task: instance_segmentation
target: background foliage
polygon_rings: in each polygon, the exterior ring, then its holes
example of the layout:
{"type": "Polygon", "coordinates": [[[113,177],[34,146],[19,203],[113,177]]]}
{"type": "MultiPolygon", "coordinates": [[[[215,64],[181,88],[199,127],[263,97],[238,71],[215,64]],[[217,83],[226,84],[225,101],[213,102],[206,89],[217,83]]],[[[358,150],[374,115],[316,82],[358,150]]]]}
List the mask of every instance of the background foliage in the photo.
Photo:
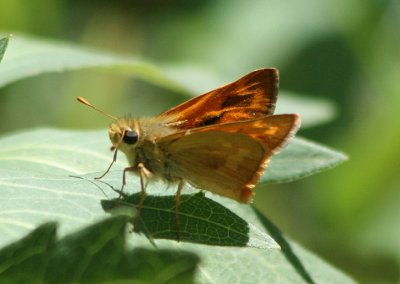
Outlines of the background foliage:
{"type": "MultiPolygon", "coordinates": [[[[289,184],[258,187],[255,205],[274,220],[284,232],[358,279],[364,282],[399,282],[400,234],[398,223],[400,195],[398,169],[400,133],[398,117],[400,102],[400,67],[399,4],[396,0],[376,1],[320,1],[314,0],[292,1],[201,1],[112,1],[92,1],[88,2],[53,0],[38,1],[4,0],[0,12],[0,29],[74,42],[87,46],[135,57],[133,63],[140,63],[139,57],[150,59],[189,89],[201,93],[259,67],[276,66],[280,69],[281,87],[286,93],[304,94],[304,99],[297,102],[282,94],[278,102],[287,108],[279,111],[301,112],[306,117],[318,116],[325,124],[309,124],[301,130],[301,135],[342,150],[352,158],[349,162],[331,171],[289,184]],[[303,102],[310,98],[317,99],[322,108],[315,105],[306,109],[303,102]]],[[[0,90],[1,134],[42,126],[88,129],[105,127],[109,122],[75,103],[74,97],[80,94],[112,114],[153,115],[183,100],[182,92],[177,86],[164,86],[162,80],[156,85],[111,73],[83,70],[75,72],[43,75],[11,84],[0,90]]]]}

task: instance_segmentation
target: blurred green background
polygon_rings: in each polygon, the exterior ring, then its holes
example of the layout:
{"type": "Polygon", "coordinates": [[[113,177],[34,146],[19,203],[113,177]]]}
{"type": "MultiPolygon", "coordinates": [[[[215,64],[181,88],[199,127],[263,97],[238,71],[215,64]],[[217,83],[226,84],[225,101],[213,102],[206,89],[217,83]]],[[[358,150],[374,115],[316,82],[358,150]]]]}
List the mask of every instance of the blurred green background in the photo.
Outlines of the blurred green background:
{"type": "MultiPolygon", "coordinates": [[[[351,157],[349,161],[335,169],[289,184],[261,186],[257,190],[255,205],[271,218],[288,235],[363,283],[400,283],[400,69],[400,4],[398,0],[263,1],[220,1],[200,0],[186,1],[138,0],[132,1],[2,0],[0,12],[0,31],[21,33],[65,41],[120,54],[140,56],[166,69],[199,93],[209,90],[258,68],[275,66],[280,69],[281,89],[332,102],[336,107],[336,118],[326,123],[301,130],[300,135],[343,151],[351,157]]],[[[119,75],[91,70],[59,73],[54,73],[23,80],[0,89],[0,133],[4,134],[29,128],[43,126],[89,129],[106,127],[110,121],[74,102],[75,96],[81,95],[112,114],[154,115],[182,101],[184,97],[180,94],[119,75]]]]}

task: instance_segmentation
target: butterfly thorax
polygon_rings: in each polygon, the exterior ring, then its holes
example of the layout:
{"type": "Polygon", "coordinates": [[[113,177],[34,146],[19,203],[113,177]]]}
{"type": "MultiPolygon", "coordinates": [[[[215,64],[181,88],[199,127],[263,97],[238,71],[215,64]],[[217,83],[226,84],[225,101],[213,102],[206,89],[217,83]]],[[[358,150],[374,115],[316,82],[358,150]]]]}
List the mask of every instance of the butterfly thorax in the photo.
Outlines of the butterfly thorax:
{"type": "Polygon", "coordinates": [[[175,179],[169,174],[168,165],[168,154],[162,146],[161,148],[158,142],[161,138],[176,133],[176,129],[166,126],[165,120],[154,118],[142,118],[138,119],[134,118],[120,118],[109,127],[109,136],[113,146],[117,148],[117,150],[123,152],[126,156],[130,166],[137,170],[137,168],[140,163],[144,165],[147,171],[151,173],[153,178],[163,179],[168,181],[172,181],[175,179]]]}

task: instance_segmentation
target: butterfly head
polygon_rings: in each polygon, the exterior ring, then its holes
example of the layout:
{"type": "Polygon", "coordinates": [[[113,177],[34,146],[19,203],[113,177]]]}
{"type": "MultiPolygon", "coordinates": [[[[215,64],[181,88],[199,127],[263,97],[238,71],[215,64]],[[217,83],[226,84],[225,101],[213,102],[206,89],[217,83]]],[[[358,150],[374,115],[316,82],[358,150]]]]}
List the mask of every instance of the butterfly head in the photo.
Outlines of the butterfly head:
{"type": "Polygon", "coordinates": [[[81,103],[93,109],[110,118],[115,121],[110,125],[108,132],[109,132],[109,136],[114,148],[126,153],[131,149],[136,147],[139,141],[140,128],[137,120],[132,118],[117,118],[101,110],[94,106],[89,102],[85,99],[81,97],[77,97],[77,100],[81,103]]]}
{"type": "Polygon", "coordinates": [[[120,118],[110,125],[109,130],[108,128],[109,137],[114,147],[121,151],[126,153],[130,149],[134,148],[138,145],[140,136],[140,130],[139,125],[136,119],[132,118],[120,118]]]}

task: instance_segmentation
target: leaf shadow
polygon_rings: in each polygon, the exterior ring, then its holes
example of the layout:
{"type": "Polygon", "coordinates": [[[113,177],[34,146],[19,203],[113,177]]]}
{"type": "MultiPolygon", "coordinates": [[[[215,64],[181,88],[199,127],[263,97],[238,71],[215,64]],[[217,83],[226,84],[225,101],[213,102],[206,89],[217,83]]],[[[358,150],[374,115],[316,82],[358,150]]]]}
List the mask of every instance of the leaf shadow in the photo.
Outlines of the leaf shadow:
{"type": "Polygon", "coordinates": [[[0,250],[0,283],[6,283],[195,283],[195,275],[200,259],[196,254],[183,250],[135,248],[129,251],[126,247],[126,238],[125,229],[128,218],[124,216],[115,216],[91,225],[60,239],[56,239],[57,224],[53,222],[44,224],[38,227],[21,239],[5,247],[0,250]]]}
{"type": "MultiPolygon", "coordinates": [[[[181,195],[179,207],[179,241],[219,246],[236,246],[241,247],[248,246],[250,238],[250,231],[249,224],[243,219],[219,203],[205,196],[203,192],[193,194],[187,194],[181,195]]],[[[177,240],[176,204],[174,195],[160,196],[147,195],[144,201],[140,214],[139,221],[134,228],[133,232],[145,234],[149,239],[162,239],[177,240]]],[[[112,214],[123,214],[133,216],[135,213],[135,209],[140,200],[141,194],[136,193],[131,195],[123,195],[121,199],[102,200],[101,204],[104,210],[112,214]]]]}
{"type": "Polygon", "coordinates": [[[294,268],[300,275],[306,283],[312,284],[316,283],[311,276],[301,261],[292,248],[290,244],[286,239],[279,228],[273,223],[263,214],[256,208],[253,205],[252,208],[255,213],[260,221],[271,236],[280,246],[282,252],[287,260],[294,268]]]}

